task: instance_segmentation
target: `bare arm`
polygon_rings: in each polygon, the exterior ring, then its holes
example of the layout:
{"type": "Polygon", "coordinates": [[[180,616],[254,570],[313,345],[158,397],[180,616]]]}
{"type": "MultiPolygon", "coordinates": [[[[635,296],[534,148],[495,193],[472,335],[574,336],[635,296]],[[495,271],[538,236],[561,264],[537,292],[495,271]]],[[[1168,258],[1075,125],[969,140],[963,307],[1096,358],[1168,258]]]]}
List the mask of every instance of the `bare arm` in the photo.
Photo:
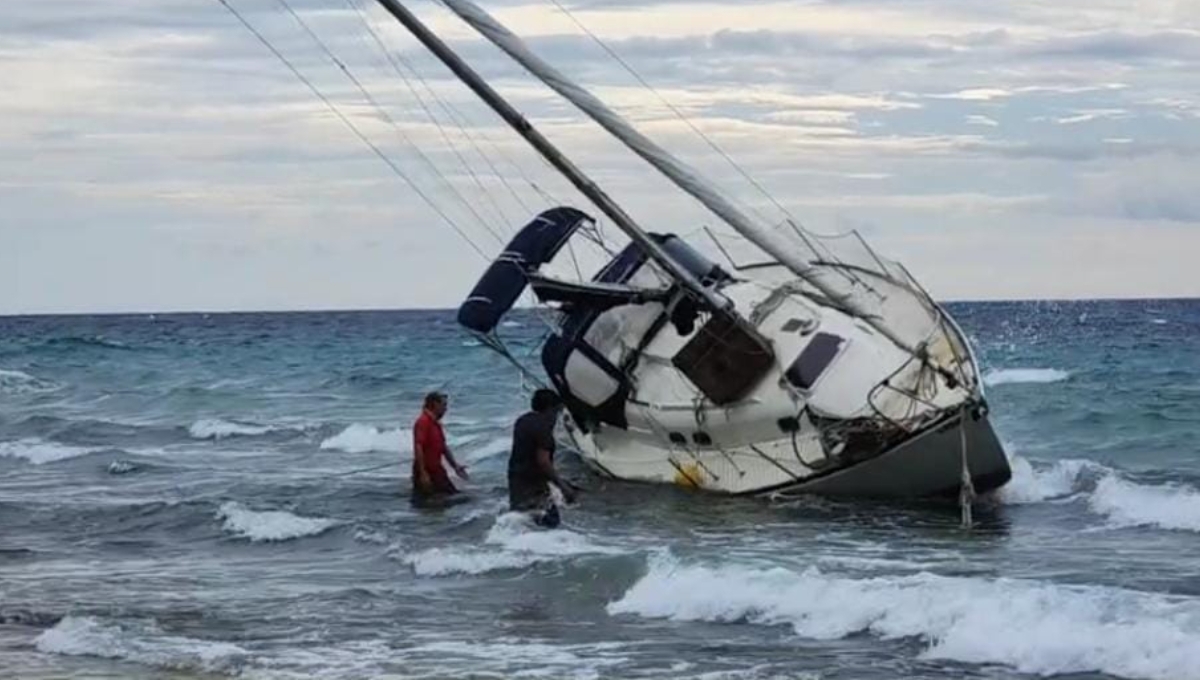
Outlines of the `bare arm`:
{"type": "Polygon", "coordinates": [[[558,474],[553,464],[550,451],[540,447],[537,452],[537,459],[538,465],[541,471],[551,482],[555,484],[563,494],[564,498],[569,502],[574,499],[574,486],[564,482],[558,474]]]}
{"type": "Polygon", "coordinates": [[[445,449],[445,457],[455,471],[461,478],[466,479],[468,478],[466,468],[457,462],[449,448],[445,449]]]}
{"type": "Polygon", "coordinates": [[[425,467],[424,454],[424,448],[421,442],[421,438],[418,432],[414,433],[413,448],[415,477],[414,482],[419,488],[424,489],[430,485],[430,481],[428,472],[425,467]]]}

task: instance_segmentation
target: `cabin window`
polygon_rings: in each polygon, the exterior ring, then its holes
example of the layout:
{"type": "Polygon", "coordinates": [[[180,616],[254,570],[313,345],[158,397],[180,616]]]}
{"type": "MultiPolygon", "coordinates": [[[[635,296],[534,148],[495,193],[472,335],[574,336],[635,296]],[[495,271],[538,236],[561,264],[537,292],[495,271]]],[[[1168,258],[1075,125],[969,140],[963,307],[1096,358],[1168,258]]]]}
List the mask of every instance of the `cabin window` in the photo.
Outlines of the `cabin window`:
{"type": "Polygon", "coordinates": [[[704,446],[712,446],[712,439],[706,432],[696,432],[693,436],[693,440],[697,445],[704,446]]]}
{"type": "Polygon", "coordinates": [[[812,330],[814,324],[812,320],[806,319],[791,318],[782,325],[781,331],[789,333],[798,332],[805,334],[812,330]]]}
{"type": "Polygon", "coordinates": [[[685,436],[681,433],[677,432],[669,432],[669,439],[671,443],[677,445],[682,446],[687,444],[687,440],[685,436]]]}
{"type": "Polygon", "coordinates": [[[564,368],[564,378],[572,394],[589,406],[598,407],[616,395],[620,387],[620,383],[602,368],[577,349],[569,357],[564,368]]]}
{"type": "Polygon", "coordinates": [[[640,305],[627,305],[606,311],[598,316],[584,336],[584,342],[590,345],[615,366],[623,364],[628,355],[643,337],[653,326],[655,321],[662,313],[663,309],[660,304],[644,304],[640,305]]]}
{"type": "Polygon", "coordinates": [[[845,342],[844,338],[828,333],[817,333],[789,368],[786,374],[787,380],[793,385],[804,390],[811,390],[829,366],[837,356],[845,342]]]}

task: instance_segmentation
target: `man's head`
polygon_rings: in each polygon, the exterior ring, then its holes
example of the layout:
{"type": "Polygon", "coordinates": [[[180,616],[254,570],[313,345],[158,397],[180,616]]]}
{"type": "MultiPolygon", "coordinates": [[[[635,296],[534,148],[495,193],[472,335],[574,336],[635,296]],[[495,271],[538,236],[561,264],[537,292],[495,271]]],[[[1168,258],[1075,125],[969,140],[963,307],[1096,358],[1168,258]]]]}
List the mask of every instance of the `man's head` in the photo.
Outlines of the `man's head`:
{"type": "Polygon", "coordinates": [[[548,413],[558,408],[562,404],[562,400],[556,392],[552,390],[543,388],[535,391],[531,400],[531,408],[534,412],[541,413],[548,413]]]}
{"type": "Polygon", "coordinates": [[[440,419],[446,412],[448,408],[448,396],[443,393],[434,391],[427,394],[424,399],[424,409],[440,419]]]}

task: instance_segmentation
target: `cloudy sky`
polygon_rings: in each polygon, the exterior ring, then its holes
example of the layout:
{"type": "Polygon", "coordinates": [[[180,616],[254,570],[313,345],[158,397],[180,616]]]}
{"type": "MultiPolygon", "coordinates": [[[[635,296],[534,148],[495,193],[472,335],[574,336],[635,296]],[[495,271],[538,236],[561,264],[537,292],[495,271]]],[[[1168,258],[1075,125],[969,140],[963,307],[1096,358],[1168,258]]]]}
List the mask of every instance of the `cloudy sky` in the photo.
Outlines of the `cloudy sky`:
{"type": "MultiPolygon", "coordinates": [[[[1068,0],[1016,3],[979,0],[808,0],[796,1],[580,0],[565,15],[551,0],[482,1],[530,45],[771,222],[783,215],[695,132],[703,131],[793,215],[817,233],[859,230],[878,250],[902,262],[942,299],[1173,296],[1200,295],[1200,103],[1200,3],[1195,0],[1068,0]],[[573,22],[573,15],[656,89],[647,89],[573,22]]],[[[587,206],[369,0],[290,0],[294,9],[372,96],[373,106],[278,0],[227,0],[394,163],[400,178],[216,0],[46,0],[4,4],[0,29],[0,313],[455,306],[486,264],[449,221],[489,257],[515,226],[556,201],[587,206]]],[[[717,222],[430,0],[408,3],[650,229],[689,233],[717,222]]]]}

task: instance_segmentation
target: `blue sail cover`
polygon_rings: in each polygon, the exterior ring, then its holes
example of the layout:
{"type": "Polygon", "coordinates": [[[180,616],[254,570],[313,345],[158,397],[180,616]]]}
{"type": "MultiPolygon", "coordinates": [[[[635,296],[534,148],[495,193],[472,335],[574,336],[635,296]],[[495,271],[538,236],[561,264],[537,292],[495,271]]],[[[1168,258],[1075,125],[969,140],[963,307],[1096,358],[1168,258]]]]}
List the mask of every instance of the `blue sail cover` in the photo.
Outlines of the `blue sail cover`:
{"type": "Polygon", "coordinates": [[[569,207],[558,207],[542,213],[518,232],[501,255],[489,267],[458,311],[458,323],[471,330],[483,333],[491,332],[516,302],[528,284],[527,275],[538,271],[541,266],[553,259],[561,248],[584,221],[590,221],[589,217],[580,211],[569,207]]]}

